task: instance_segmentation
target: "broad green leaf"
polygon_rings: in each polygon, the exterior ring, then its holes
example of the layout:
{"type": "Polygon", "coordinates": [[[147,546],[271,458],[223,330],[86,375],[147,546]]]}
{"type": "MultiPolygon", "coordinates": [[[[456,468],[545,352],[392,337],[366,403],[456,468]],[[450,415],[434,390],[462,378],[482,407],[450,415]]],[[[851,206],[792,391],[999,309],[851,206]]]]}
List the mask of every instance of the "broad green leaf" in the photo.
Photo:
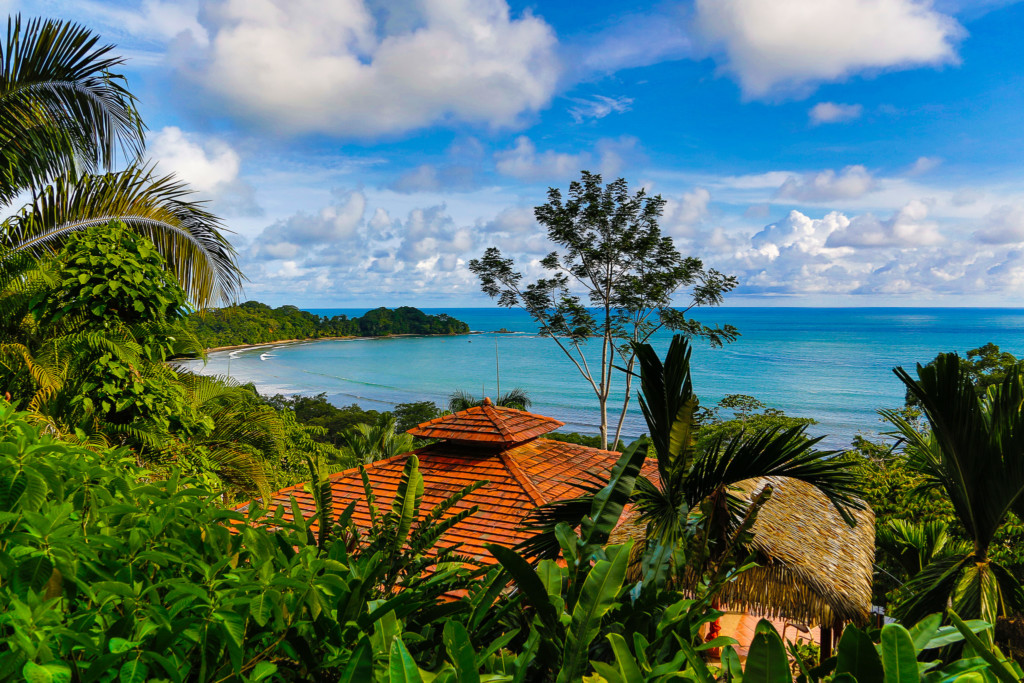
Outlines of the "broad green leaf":
{"type": "Polygon", "coordinates": [[[145,683],[148,673],[148,667],[138,659],[125,662],[120,669],[118,679],[119,683],[145,683]]]}
{"type": "Polygon", "coordinates": [[[250,679],[253,683],[267,679],[277,672],[278,668],[276,664],[266,661],[261,661],[253,668],[250,679]]]}
{"type": "Polygon", "coordinates": [[[42,665],[37,664],[33,662],[26,662],[22,668],[22,674],[28,683],[70,683],[72,677],[70,668],[63,664],[53,662],[42,665]]]}
{"type": "Polygon", "coordinates": [[[562,631],[558,616],[552,604],[546,587],[532,567],[516,552],[504,546],[493,544],[486,544],[487,548],[509,574],[530,605],[536,610],[542,621],[553,635],[562,631]]]}
{"type": "Polygon", "coordinates": [[[639,665],[629,648],[627,643],[623,636],[617,633],[608,634],[607,638],[611,646],[614,657],[614,662],[623,683],[643,683],[644,678],[639,665]]]}
{"type": "Polygon", "coordinates": [[[864,631],[852,625],[845,628],[836,649],[837,660],[836,667],[836,674],[849,673],[860,683],[883,683],[885,679],[885,671],[875,645],[864,631]]]}
{"type": "Polygon", "coordinates": [[[581,526],[581,537],[585,547],[594,544],[603,545],[607,542],[609,535],[618,523],[625,505],[632,494],[637,476],[646,458],[649,442],[645,439],[638,439],[625,449],[613,468],[607,485],[594,496],[590,514],[583,519],[581,526]]]}
{"type": "Polygon", "coordinates": [[[976,654],[986,660],[990,664],[989,672],[1005,683],[1020,683],[1020,679],[1011,668],[986,645],[957,614],[954,610],[950,609],[949,614],[950,619],[963,636],[965,641],[973,648],[976,654]]]}
{"type": "Polygon", "coordinates": [[[792,677],[789,670],[788,657],[783,642],[778,634],[768,621],[762,619],[755,628],[755,634],[749,649],[744,674],[744,680],[748,683],[790,683],[792,677]]]}
{"type": "Polygon", "coordinates": [[[932,614],[921,620],[910,629],[910,633],[916,649],[919,651],[929,648],[929,643],[935,636],[941,625],[941,614],[932,614]]]}
{"type": "Polygon", "coordinates": [[[402,477],[392,503],[392,512],[396,517],[398,521],[394,542],[396,549],[404,545],[420,505],[424,488],[423,479],[418,467],[418,457],[411,453],[403,470],[402,477]]]}
{"type": "Polygon", "coordinates": [[[885,683],[917,683],[920,679],[914,644],[909,631],[901,625],[895,624],[887,624],[882,628],[880,645],[881,656],[885,677],[885,683]]]}
{"type": "Polygon", "coordinates": [[[339,683],[361,683],[372,680],[373,660],[373,653],[369,638],[364,635],[360,640],[350,657],[339,679],[339,683]]]}
{"type": "Polygon", "coordinates": [[[442,639],[451,663],[455,670],[457,683],[480,683],[480,677],[477,667],[476,656],[468,634],[462,624],[454,621],[449,621],[444,625],[442,639]]]}
{"type": "Polygon", "coordinates": [[[401,638],[395,638],[394,642],[391,647],[391,653],[389,659],[389,683],[423,683],[423,679],[415,662],[401,638]]]}
{"type": "Polygon", "coordinates": [[[722,671],[726,678],[726,683],[742,683],[743,677],[742,665],[738,654],[732,646],[727,646],[722,650],[721,659],[722,671]]]}
{"type": "Polygon", "coordinates": [[[273,614],[273,606],[275,601],[279,601],[281,597],[277,591],[269,590],[254,597],[250,603],[250,615],[255,622],[261,626],[265,626],[273,614]]]}
{"type": "Polygon", "coordinates": [[[566,637],[562,665],[557,678],[558,683],[568,683],[577,679],[583,672],[587,664],[590,644],[599,632],[603,617],[615,602],[625,576],[629,554],[627,545],[615,557],[613,561],[602,560],[596,563],[587,574],[576,605],[573,610],[570,625],[566,637]]]}

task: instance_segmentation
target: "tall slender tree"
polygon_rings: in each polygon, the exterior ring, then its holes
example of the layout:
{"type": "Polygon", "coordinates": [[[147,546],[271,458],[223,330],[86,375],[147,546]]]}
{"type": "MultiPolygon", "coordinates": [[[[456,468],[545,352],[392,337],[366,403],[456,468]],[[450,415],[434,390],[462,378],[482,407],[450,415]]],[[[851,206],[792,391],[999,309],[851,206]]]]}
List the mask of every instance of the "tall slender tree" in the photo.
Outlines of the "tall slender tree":
{"type": "Polygon", "coordinates": [[[571,183],[565,200],[560,189],[550,188],[547,203],[535,208],[535,216],[557,248],[540,262],[549,275],[526,285],[512,260],[493,247],[469,263],[469,269],[477,275],[486,294],[497,299],[500,306],[524,308],[539,325],[541,334],[554,340],[591,387],[599,404],[601,441],[606,449],[609,441],[608,407],[619,362],[625,367],[623,403],[612,443],[617,443],[630,400],[632,373],[635,364],[634,343],[646,343],[656,331],[665,328],[708,339],[714,345],[735,339],[739,332],[731,325],[709,327],[686,316],[693,307],[720,304],[724,294],[736,286],[736,278],[705,267],[699,258],[681,256],[670,237],[661,234],[659,223],[666,202],[659,196],[648,196],[643,189],[631,194],[624,178],[603,185],[601,176],[584,171],[580,180],[571,183]],[[679,298],[685,302],[680,309],[673,306],[679,298]]]}

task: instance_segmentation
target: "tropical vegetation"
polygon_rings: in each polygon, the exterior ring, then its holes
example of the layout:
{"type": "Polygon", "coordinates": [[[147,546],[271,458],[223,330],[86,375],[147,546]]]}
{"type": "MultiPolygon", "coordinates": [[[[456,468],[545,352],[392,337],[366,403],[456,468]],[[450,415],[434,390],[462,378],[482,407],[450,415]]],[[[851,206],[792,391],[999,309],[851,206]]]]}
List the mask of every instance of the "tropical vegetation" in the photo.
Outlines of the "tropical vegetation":
{"type": "Polygon", "coordinates": [[[248,345],[288,340],[301,340],[337,337],[377,337],[403,334],[428,335],[464,334],[470,332],[469,325],[446,314],[430,315],[412,307],[400,307],[395,309],[377,308],[355,318],[341,313],[330,317],[317,315],[289,305],[276,308],[254,301],[249,301],[241,304],[220,308],[207,309],[190,315],[187,321],[188,328],[205,348],[248,345]]]}
{"type": "Polygon", "coordinates": [[[691,337],[703,337],[715,345],[734,340],[740,334],[733,325],[707,326],[687,315],[696,306],[717,306],[737,284],[736,278],[706,267],[698,257],[682,257],[670,236],[662,235],[659,223],[666,202],[660,195],[650,196],[642,189],[630,195],[627,181],[621,178],[604,185],[600,175],[583,171],[580,180],[571,182],[565,199],[559,189],[550,188],[547,203],[535,208],[536,220],[547,229],[549,239],[558,249],[539,262],[548,275],[526,285],[513,260],[505,257],[497,247],[488,248],[481,258],[469,261],[469,268],[480,280],[482,290],[504,307],[522,307],[539,326],[539,334],[551,338],[591,387],[599,404],[601,447],[618,442],[631,398],[635,345],[645,343],[660,329],[683,331],[691,337]],[[624,400],[613,435],[609,433],[608,404],[621,364],[624,368],[624,400]],[[675,304],[683,291],[688,304],[680,309],[675,304]]]}
{"type": "MultiPolygon", "coordinates": [[[[0,264],[0,638],[0,682],[285,681],[649,683],[673,680],[784,683],[1020,682],[1024,676],[1005,630],[1024,609],[1024,368],[991,343],[961,356],[944,353],[912,374],[897,367],[909,404],[883,413],[896,437],[885,445],[861,439],[844,455],[818,450],[807,420],[786,415],[740,393],[702,411],[691,379],[690,337],[727,342],[737,330],[701,325],[669,306],[673,293],[686,288],[692,305],[717,304],[736,281],[679,254],[657,227],[664,201],[588,173],[563,196],[554,189],[536,215],[561,250],[542,262],[550,276],[524,288],[511,262],[492,249],[472,267],[501,305],[523,305],[570,356],[596,337],[601,358],[596,375],[580,366],[602,404],[600,446],[616,443],[621,453],[611,472],[579,482],[585,495],[539,508],[529,521],[537,535],[517,549],[491,544],[487,559],[467,557],[443,538],[446,531],[479,513],[465,498],[485,482],[455,487],[428,509],[417,455],[408,455],[398,483],[376,492],[364,467],[420,445],[405,430],[442,413],[432,401],[405,403],[386,413],[332,405],[325,395],[263,398],[249,385],[188,372],[176,362],[220,343],[260,343],[253,335],[301,337],[459,332],[465,323],[407,308],[330,318],[254,303],[209,310],[234,298],[243,279],[217,218],[189,199],[188,188],[141,162],[145,129],[111,48],[77,24],[12,17],[0,61],[0,195],[8,206],[26,191],[32,200],[2,223],[0,264]],[[867,503],[878,516],[876,599],[890,617],[882,627],[847,625],[832,656],[815,660],[762,620],[742,661],[733,638],[714,634],[722,594],[759,563],[752,530],[774,494],[771,482],[782,478],[813,488],[850,525],[867,503]],[[622,370],[628,396],[635,380],[648,434],[625,447],[610,433],[606,410],[612,377],[622,370]],[[364,474],[361,500],[334,500],[330,473],[355,466],[364,474]],[[312,509],[263,509],[270,490],[303,487],[313,500],[312,509]],[[661,328],[680,330],[662,359],[646,341],[661,328]],[[569,289],[569,278],[583,280],[587,302],[569,289]],[[624,523],[634,532],[624,544],[611,539],[624,523]]],[[[527,409],[530,397],[517,389],[497,397],[497,404],[527,409]]],[[[483,398],[456,391],[448,409],[478,406],[483,398]]]]}

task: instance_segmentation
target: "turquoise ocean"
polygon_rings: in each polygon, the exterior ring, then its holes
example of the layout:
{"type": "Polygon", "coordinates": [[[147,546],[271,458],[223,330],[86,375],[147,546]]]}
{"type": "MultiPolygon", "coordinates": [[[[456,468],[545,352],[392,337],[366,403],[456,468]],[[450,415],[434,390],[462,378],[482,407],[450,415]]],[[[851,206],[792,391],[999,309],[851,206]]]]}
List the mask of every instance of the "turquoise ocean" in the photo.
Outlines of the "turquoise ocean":
{"type": "MultiPolygon", "coordinates": [[[[693,354],[694,386],[703,406],[711,406],[728,394],[748,394],[788,414],[818,420],[810,432],[827,436],[822,445],[842,449],[857,434],[874,435],[885,430],[876,410],[902,405],[904,392],[891,368],[929,362],[939,352],[970,350],[991,341],[1019,357],[1024,356],[1024,309],[888,308],[725,308],[702,310],[694,317],[706,323],[734,324],[743,336],[719,349],[697,341],[693,354]]],[[[500,370],[500,389],[522,387],[533,399],[532,410],[567,422],[564,429],[597,434],[599,417],[592,389],[552,340],[536,335],[537,327],[523,311],[496,308],[422,309],[429,313],[448,313],[465,322],[478,334],[441,337],[409,337],[308,342],[211,353],[207,363],[190,362],[191,369],[254,383],[262,394],[326,394],[335,405],[358,404],[366,409],[386,410],[398,403],[428,400],[443,406],[452,390],[495,396],[500,370]],[[496,334],[499,329],[511,330],[512,334],[496,334]]],[[[645,430],[634,398],[624,426],[624,436],[635,437],[645,430]]],[[[621,406],[622,376],[615,378],[620,391],[608,405],[613,427],[621,406]]],[[[320,315],[361,315],[366,309],[310,309],[320,315]]],[[[661,332],[651,342],[661,352],[666,348],[671,335],[661,332]]]]}

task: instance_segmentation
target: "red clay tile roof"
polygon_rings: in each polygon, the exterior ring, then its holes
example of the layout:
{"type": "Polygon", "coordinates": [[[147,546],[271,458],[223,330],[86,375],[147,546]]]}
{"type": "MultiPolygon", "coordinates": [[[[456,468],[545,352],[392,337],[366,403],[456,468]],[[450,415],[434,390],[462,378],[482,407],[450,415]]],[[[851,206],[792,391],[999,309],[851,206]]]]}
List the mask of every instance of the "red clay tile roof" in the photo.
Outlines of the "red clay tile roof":
{"type": "MultiPolygon", "coordinates": [[[[585,472],[606,476],[618,458],[618,453],[544,439],[533,440],[499,452],[464,443],[441,442],[416,450],[425,487],[420,514],[424,516],[440,501],[478,479],[491,482],[465,497],[448,514],[476,505],[479,510],[445,534],[440,543],[444,545],[460,544],[462,553],[486,562],[495,561],[484,546],[490,542],[512,547],[530,535],[518,528],[529,511],[539,504],[575,496],[582,492],[571,482],[585,472]]],[[[353,517],[355,524],[365,531],[370,523],[360,474],[357,467],[330,476],[336,511],[340,512],[352,499],[357,501],[353,517]]],[[[408,453],[365,466],[379,509],[388,509],[408,457],[408,453]]],[[[276,492],[268,505],[271,511],[280,506],[286,520],[291,518],[290,497],[294,496],[304,516],[311,517],[316,512],[313,498],[302,484],[276,492]]]]}
{"type": "Polygon", "coordinates": [[[485,399],[484,405],[475,407],[453,414],[440,417],[421,424],[407,431],[414,436],[464,442],[490,443],[499,446],[507,446],[523,442],[554,430],[565,423],[548,417],[510,408],[493,406],[489,399],[485,399]]]}

